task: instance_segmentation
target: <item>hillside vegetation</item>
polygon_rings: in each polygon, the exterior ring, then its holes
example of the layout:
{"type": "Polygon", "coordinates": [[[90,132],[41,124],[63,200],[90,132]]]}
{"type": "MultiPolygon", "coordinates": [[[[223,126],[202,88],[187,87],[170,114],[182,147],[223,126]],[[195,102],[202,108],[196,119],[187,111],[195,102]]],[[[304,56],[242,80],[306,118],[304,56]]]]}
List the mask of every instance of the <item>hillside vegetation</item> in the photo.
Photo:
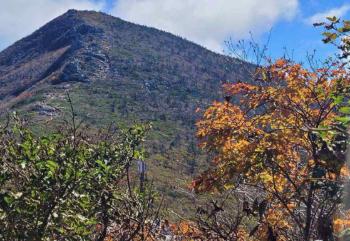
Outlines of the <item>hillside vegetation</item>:
{"type": "Polygon", "coordinates": [[[90,130],[114,124],[124,127],[139,122],[152,122],[153,127],[147,137],[146,148],[150,154],[147,160],[150,177],[155,179],[157,186],[173,199],[182,197],[187,194],[182,190],[199,169],[204,169],[207,164],[206,157],[199,153],[194,135],[195,131],[195,121],[199,117],[195,110],[209,105],[213,100],[222,98],[221,84],[228,81],[232,82],[245,79],[247,63],[214,53],[184,39],[162,31],[130,23],[102,13],[70,10],[65,14],[55,19],[29,36],[17,42],[0,53],[0,95],[2,110],[15,110],[23,117],[28,119],[39,132],[47,131],[46,125],[53,126],[67,118],[68,105],[65,92],[69,92],[79,119],[90,125],[90,130]]]}
{"type": "Polygon", "coordinates": [[[325,28],[323,41],[337,46],[339,54],[322,62],[309,57],[309,66],[285,57],[274,60],[260,51],[255,43],[250,44],[260,64],[253,65],[233,58],[216,54],[183,39],[161,31],[129,23],[102,13],[71,10],[0,53],[0,93],[2,116],[0,129],[0,240],[36,240],[153,241],[157,240],[264,241],[345,241],[350,239],[350,169],[346,159],[349,141],[350,107],[350,73],[348,64],[350,52],[350,21],[342,21],[336,17],[328,17],[326,22],[314,24],[325,28]],[[10,110],[14,113],[5,115],[10,110]]]}

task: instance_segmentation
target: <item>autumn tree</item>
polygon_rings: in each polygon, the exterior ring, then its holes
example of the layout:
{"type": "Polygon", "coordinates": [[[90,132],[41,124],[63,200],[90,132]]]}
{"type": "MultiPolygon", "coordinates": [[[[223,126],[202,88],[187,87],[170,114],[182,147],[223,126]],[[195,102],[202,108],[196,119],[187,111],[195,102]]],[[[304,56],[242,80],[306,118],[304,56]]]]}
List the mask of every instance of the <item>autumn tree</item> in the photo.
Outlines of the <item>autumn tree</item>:
{"type": "Polygon", "coordinates": [[[343,95],[349,83],[349,75],[344,64],[340,62],[329,61],[319,68],[306,68],[288,59],[280,59],[274,62],[269,62],[267,67],[258,67],[252,83],[228,83],[223,86],[226,94],[225,101],[215,102],[205,112],[202,119],[197,123],[198,130],[197,134],[201,147],[214,155],[213,167],[192,182],[196,191],[220,190],[238,190],[243,187],[250,187],[252,192],[247,194],[241,201],[244,210],[255,225],[248,228],[252,238],[259,240],[334,240],[333,229],[333,220],[338,206],[341,201],[342,174],[348,170],[344,167],[345,157],[345,144],[336,133],[345,129],[337,120],[338,111],[342,106],[343,95]]]}

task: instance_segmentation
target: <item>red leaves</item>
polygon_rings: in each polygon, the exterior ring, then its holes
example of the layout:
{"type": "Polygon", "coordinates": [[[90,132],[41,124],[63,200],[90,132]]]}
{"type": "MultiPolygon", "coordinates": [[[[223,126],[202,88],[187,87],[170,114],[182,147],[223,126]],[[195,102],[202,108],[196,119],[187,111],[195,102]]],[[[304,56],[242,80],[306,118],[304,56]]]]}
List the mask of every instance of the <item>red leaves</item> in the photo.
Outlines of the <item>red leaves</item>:
{"type": "Polygon", "coordinates": [[[204,192],[213,189],[214,185],[219,181],[219,177],[214,174],[216,173],[208,172],[203,172],[202,175],[193,180],[189,188],[196,192],[204,192]]]}

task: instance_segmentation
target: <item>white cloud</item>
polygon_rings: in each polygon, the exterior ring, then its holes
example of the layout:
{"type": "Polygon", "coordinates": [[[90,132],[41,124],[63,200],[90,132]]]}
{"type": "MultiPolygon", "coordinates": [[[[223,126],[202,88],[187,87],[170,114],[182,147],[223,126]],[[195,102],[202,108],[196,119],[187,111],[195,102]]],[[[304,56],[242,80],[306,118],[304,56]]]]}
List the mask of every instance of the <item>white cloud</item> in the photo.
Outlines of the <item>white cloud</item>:
{"type": "Polygon", "coordinates": [[[270,30],[273,25],[278,21],[282,19],[292,19],[296,14],[298,10],[298,0],[193,0],[117,0],[114,8],[112,14],[127,20],[141,24],[154,27],[165,30],[184,37],[217,52],[221,52],[224,41],[231,37],[235,39],[246,38],[251,30],[255,36],[270,30]]]}
{"type": "Polygon", "coordinates": [[[69,9],[94,10],[101,10],[104,6],[104,2],[100,0],[99,1],[89,0],[17,0],[0,0],[0,49],[25,36],[31,33],[49,21],[65,12],[69,9]]]}
{"type": "Polygon", "coordinates": [[[332,17],[334,16],[339,17],[343,17],[350,9],[350,5],[346,4],[338,8],[334,8],[324,12],[317,13],[310,17],[306,19],[306,23],[309,24],[318,23],[316,22],[321,22],[325,21],[326,17],[332,17]]]}

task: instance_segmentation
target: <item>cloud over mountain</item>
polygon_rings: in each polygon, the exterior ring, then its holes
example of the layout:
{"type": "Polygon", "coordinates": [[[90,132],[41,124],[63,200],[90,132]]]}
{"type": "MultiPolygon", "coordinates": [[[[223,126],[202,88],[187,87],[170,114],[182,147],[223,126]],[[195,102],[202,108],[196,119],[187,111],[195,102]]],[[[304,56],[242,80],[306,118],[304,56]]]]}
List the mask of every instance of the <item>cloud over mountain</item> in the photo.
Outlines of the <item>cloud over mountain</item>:
{"type": "Polygon", "coordinates": [[[115,5],[112,14],[133,22],[162,29],[179,35],[202,45],[212,50],[221,52],[223,41],[230,37],[237,39],[246,37],[251,30],[256,36],[267,31],[278,21],[284,19],[290,19],[294,17],[298,10],[298,0],[267,0],[263,1],[259,0],[247,0],[243,1],[231,0],[162,0],[118,0],[115,5]]]}
{"type": "Polygon", "coordinates": [[[0,3],[0,50],[15,41],[29,34],[47,22],[68,10],[73,8],[75,9],[102,10],[104,5],[104,1],[84,0],[30,0],[32,1],[24,0],[2,0],[0,3]]]}
{"type": "Polygon", "coordinates": [[[123,0],[34,0],[29,2],[26,0],[13,0],[9,1],[1,1],[0,6],[0,50],[22,37],[29,34],[48,21],[70,9],[93,10],[107,10],[113,15],[137,23],[162,29],[181,36],[200,44],[212,50],[219,52],[223,49],[223,42],[230,37],[237,39],[247,37],[250,30],[256,35],[269,31],[272,26],[277,22],[284,19],[290,19],[294,17],[298,11],[298,0],[266,0],[262,2],[261,0],[247,0],[243,1],[233,0],[123,0]],[[107,5],[114,5],[113,9],[108,9],[107,5]]]}

